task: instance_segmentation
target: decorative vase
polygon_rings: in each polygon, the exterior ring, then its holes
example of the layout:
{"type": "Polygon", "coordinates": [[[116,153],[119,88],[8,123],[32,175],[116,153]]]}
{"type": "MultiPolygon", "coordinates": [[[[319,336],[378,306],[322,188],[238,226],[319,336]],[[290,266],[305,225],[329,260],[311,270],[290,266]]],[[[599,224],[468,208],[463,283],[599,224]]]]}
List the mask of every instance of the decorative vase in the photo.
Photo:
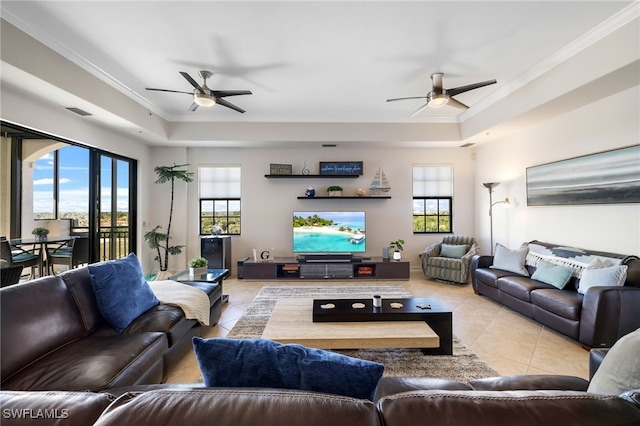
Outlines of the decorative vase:
{"type": "Polygon", "coordinates": [[[37,234],[39,235],[35,235],[35,238],[36,242],[46,242],[47,240],[47,235],[45,234],[37,234]]]}
{"type": "Polygon", "coordinates": [[[189,276],[190,278],[194,278],[207,273],[207,267],[201,267],[195,268],[189,267],[189,276]]]}
{"type": "Polygon", "coordinates": [[[342,191],[329,191],[328,194],[331,197],[340,197],[342,195],[342,191]]]}
{"type": "Polygon", "coordinates": [[[311,198],[315,196],[316,192],[314,188],[312,187],[308,187],[305,192],[305,196],[311,198]]]}
{"type": "Polygon", "coordinates": [[[389,248],[387,247],[383,247],[382,250],[382,258],[388,260],[389,258],[389,248]]]}
{"type": "Polygon", "coordinates": [[[395,251],[393,254],[393,259],[396,260],[401,260],[401,252],[399,251],[395,251]]]}

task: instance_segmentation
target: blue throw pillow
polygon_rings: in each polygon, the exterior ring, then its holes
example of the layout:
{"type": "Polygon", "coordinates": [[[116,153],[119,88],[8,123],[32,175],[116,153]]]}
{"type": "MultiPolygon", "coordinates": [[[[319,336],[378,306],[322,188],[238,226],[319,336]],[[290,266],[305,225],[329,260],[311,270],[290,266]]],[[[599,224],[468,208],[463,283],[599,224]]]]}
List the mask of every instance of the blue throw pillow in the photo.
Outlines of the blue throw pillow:
{"type": "Polygon", "coordinates": [[[467,252],[467,245],[452,245],[443,243],[441,246],[440,255],[441,257],[456,258],[461,259],[467,252]]]}
{"type": "Polygon", "coordinates": [[[138,259],[132,252],[127,257],[111,261],[87,265],[100,312],[111,325],[120,333],[135,319],[140,315],[160,303],[159,302],[149,285],[145,280],[138,259]]]}
{"type": "Polygon", "coordinates": [[[555,265],[549,262],[543,260],[539,260],[535,271],[530,278],[553,286],[559,289],[563,289],[569,281],[573,273],[573,268],[565,267],[559,265],[555,265]]]}
{"type": "Polygon", "coordinates": [[[193,341],[194,350],[206,387],[254,387],[296,389],[321,392],[372,400],[379,380],[382,376],[384,368],[382,364],[346,356],[329,351],[309,348],[295,344],[282,344],[266,339],[238,339],[218,338],[204,339],[194,336],[193,341]]]}

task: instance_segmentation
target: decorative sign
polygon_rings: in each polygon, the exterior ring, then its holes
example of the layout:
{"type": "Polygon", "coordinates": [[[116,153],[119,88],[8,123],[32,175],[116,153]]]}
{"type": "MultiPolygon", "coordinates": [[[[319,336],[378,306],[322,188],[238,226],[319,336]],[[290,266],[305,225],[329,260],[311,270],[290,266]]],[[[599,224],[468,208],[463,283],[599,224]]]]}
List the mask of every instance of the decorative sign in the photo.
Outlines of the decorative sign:
{"type": "Polygon", "coordinates": [[[271,163],[270,166],[270,174],[275,175],[292,175],[292,165],[284,164],[277,164],[271,163]]]}
{"type": "Polygon", "coordinates": [[[357,161],[355,162],[319,162],[320,175],[363,175],[363,161],[357,161]]]}

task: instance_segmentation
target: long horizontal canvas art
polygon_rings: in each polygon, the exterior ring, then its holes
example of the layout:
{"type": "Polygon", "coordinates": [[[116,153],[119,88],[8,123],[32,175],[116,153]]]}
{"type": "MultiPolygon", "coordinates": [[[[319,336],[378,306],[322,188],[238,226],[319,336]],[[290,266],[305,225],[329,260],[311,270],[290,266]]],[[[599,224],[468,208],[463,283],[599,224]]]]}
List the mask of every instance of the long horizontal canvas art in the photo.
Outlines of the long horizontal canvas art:
{"type": "Polygon", "coordinates": [[[526,168],[527,192],[527,206],[555,205],[600,204],[640,203],[640,144],[628,147],[574,158],[526,168]]]}

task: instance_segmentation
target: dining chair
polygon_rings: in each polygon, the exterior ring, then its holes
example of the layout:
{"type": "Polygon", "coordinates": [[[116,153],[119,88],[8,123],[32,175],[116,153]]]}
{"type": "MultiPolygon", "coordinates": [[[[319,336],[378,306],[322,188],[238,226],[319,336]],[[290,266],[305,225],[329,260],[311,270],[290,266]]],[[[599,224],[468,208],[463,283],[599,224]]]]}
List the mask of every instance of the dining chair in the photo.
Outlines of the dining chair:
{"type": "Polygon", "coordinates": [[[80,265],[87,264],[89,256],[89,240],[85,237],[79,237],[72,240],[71,247],[63,245],[54,249],[47,249],[47,262],[49,274],[54,275],[54,265],[62,265],[67,266],[68,269],[72,269],[80,265]]]}
{"type": "Polygon", "coordinates": [[[0,241],[0,258],[6,261],[9,266],[19,265],[24,268],[31,267],[31,272],[28,278],[35,277],[35,270],[40,267],[41,264],[42,254],[35,246],[31,249],[26,250],[19,246],[14,246],[13,249],[8,240],[0,241]]]}
{"type": "Polygon", "coordinates": [[[19,282],[22,274],[23,267],[20,265],[15,265],[11,266],[5,266],[0,268],[0,287],[4,287],[15,284],[19,282]]]}

